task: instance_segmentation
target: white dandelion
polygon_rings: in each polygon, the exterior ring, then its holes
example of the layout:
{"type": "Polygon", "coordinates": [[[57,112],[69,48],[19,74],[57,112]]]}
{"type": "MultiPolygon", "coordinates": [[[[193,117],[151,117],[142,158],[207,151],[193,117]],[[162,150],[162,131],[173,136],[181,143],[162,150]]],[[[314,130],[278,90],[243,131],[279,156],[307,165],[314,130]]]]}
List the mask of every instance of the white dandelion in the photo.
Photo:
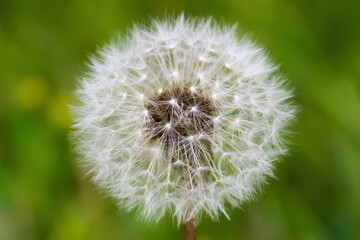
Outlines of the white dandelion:
{"type": "Polygon", "coordinates": [[[228,217],[228,206],[238,207],[245,201],[252,199],[262,183],[273,174],[273,165],[287,150],[283,135],[285,128],[293,118],[296,110],[289,100],[293,94],[284,87],[284,79],[276,73],[276,68],[268,59],[265,52],[245,37],[237,38],[236,27],[221,26],[209,19],[186,19],[182,16],[174,20],[153,21],[150,28],[134,27],[129,37],[122,41],[108,45],[92,58],[88,74],[82,78],[77,93],[80,103],[73,107],[75,133],[78,147],[90,169],[94,182],[116,199],[121,209],[130,210],[136,208],[144,218],[158,220],[169,212],[179,223],[198,222],[203,213],[216,220],[221,213],[228,217]]]}

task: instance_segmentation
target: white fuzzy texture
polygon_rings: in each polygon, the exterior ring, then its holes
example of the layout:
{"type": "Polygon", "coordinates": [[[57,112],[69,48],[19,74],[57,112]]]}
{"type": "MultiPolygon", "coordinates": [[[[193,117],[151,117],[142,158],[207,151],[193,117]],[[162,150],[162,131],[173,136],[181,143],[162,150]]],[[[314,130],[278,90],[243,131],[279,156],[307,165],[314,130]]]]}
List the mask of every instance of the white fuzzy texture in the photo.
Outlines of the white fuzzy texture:
{"type": "MultiPolygon", "coordinates": [[[[273,165],[287,150],[283,137],[284,129],[293,118],[296,110],[289,100],[293,94],[284,88],[284,79],[273,71],[277,70],[267,58],[263,50],[247,39],[236,37],[236,27],[223,27],[208,19],[188,19],[181,16],[175,20],[153,21],[150,28],[135,27],[129,37],[123,41],[111,44],[100,51],[97,57],[92,57],[89,73],[81,79],[77,95],[80,103],[73,107],[75,135],[77,139],[77,146],[89,166],[94,182],[116,199],[121,209],[130,210],[136,208],[144,218],[158,220],[168,213],[180,223],[196,218],[198,222],[203,213],[216,220],[220,214],[228,215],[228,206],[238,207],[245,201],[251,200],[259,187],[269,176],[273,176],[273,165]],[[146,105],[150,98],[174,86],[190,89],[195,92],[200,88],[211,97],[212,104],[216,110],[213,118],[213,131],[201,133],[189,137],[179,142],[194,152],[185,156],[175,152],[171,153],[177,161],[169,160],[160,140],[153,139],[146,125],[149,115],[146,105]],[[200,139],[207,139],[211,144],[213,165],[207,164],[196,152],[201,148],[200,139]],[[184,179],[195,178],[197,184],[184,183],[184,179]],[[211,174],[204,180],[204,171],[211,174]],[[182,165],[188,171],[180,171],[182,165]],[[189,157],[192,165],[188,165],[189,157]]],[[[176,98],[164,103],[176,109],[176,98]]],[[[164,135],[174,126],[170,123],[163,126],[164,135]]],[[[189,112],[201,116],[201,111],[194,106],[189,112]]]]}

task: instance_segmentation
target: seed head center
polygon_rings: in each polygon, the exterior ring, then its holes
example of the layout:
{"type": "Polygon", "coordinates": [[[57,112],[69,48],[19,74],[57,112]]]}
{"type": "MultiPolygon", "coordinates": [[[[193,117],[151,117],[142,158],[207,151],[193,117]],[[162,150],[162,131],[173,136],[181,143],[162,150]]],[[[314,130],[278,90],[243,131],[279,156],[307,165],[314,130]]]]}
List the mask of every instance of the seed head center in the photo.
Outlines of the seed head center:
{"type": "Polygon", "coordinates": [[[196,92],[190,88],[182,88],[174,87],[162,91],[158,91],[156,95],[150,98],[148,102],[145,106],[149,115],[146,125],[147,129],[151,132],[154,139],[159,139],[166,144],[176,144],[185,139],[193,139],[193,136],[200,136],[213,133],[213,119],[215,112],[213,105],[210,99],[204,91],[197,90],[196,92]]]}

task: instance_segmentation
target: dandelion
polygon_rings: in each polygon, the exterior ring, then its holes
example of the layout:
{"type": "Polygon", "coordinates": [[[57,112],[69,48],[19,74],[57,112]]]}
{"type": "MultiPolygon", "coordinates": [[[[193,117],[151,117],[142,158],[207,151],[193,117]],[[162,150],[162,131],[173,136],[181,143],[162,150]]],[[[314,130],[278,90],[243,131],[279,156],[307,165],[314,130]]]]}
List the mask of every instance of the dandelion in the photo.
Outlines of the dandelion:
{"type": "Polygon", "coordinates": [[[221,213],[228,217],[228,206],[239,207],[243,202],[253,199],[257,190],[267,178],[273,176],[273,163],[288,150],[283,136],[286,127],[293,118],[296,111],[289,99],[293,94],[284,87],[284,79],[276,73],[276,67],[268,60],[264,51],[245,37],[237,38],[236,27],[224,27],[209,19],[187,19],[181,16],[174,20],[153,21],[149,28],[134,27],[128,39],[109,45],[101,50],[97,56],[92,58],[88,74],[81,79],[77,95],[80,103],[73,107],[75,135],[77,139],[77,146],[90,170],[94,182],[116,199],[122,210],[138,209],[143,218],[159,220],[168,212],[180,223],[185,224],[185,233],[188,238],[194,233],[195,223],[199,223],[202,214],[217,219],[221,213]]]}

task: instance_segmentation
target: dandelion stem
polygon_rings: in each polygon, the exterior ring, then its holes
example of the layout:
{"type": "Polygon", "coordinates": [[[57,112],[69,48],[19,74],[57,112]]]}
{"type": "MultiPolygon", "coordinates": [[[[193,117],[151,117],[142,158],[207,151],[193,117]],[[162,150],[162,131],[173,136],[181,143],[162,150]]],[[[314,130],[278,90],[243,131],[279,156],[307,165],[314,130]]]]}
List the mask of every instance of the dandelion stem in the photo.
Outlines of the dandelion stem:
{"type": "Polygon", "coordinates": [[[191,219],[185,223],[184,224],[183,233],[184,231],[184,240],[196,240],[196,232],[195,221],[193,217],[192,219],[191,219]]]}

